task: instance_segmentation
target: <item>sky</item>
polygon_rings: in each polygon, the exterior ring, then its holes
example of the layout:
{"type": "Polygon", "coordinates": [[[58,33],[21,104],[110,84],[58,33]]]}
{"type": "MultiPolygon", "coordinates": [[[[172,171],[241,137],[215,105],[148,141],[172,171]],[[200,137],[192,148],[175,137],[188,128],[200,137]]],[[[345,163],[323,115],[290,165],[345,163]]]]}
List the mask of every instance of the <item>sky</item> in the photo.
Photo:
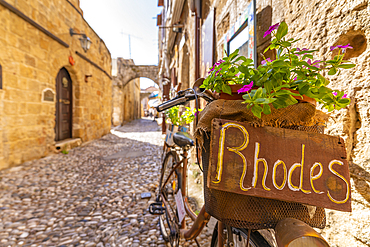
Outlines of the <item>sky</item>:
{"type": "MultiPolygon", "coordinates": [[[[105,43],[109,50],[112,58],[122,57],[126,59],[132,58],[136,65],[158,65],[158,29],[155,18],[159,15],[163,7],[157,7],[158,0],[80,0],[80,6],[83,11],[85,19],[94,30],[105,43]],[[130,56],[131,49],[131,58],[130,56]]],[[[154,85],[154,82],[149,79],[141,78],[141,88],[145,88],[154,85]]]]}

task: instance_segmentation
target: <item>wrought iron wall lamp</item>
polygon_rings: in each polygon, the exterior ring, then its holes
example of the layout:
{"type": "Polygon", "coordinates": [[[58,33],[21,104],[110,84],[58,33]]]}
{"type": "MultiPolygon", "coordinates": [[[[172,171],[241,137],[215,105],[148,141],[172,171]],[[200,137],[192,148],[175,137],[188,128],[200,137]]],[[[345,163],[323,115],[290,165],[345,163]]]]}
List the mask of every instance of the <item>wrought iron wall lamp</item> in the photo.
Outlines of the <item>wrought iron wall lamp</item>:
{"type": "Polygon", "coordinates": [[[83,33],[77,33],[73,31],[73,28],[70,28],[70,34],[71,36],[75,35],[79,35],[83,36],[79,39],[81,43],[81,46],[86,53],[87,51],[87,49],[88,51],[92,42],[89,37],[85,36],[87,35],[83,33]]]}

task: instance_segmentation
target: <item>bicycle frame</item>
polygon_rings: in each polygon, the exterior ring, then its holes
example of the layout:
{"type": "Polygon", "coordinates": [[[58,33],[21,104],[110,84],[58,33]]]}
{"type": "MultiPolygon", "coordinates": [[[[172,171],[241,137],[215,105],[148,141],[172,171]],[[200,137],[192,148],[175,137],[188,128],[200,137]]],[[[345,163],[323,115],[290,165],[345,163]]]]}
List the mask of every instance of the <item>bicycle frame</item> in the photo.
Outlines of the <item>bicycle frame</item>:
{"type": "MultiPolygon", "coordinates": [[[[172,168],[167,178],[160,178],[165,180],[162,184],[157,196],[157,201],[161,196],[163,205],[168,213],[171,220],[175,217],[169,209],[169,205],[165,197],[163,192],[170,178],[176,170],[182,165],[181,184],[181,192],[185,209],[186,215],[192,219],[193,223],[192,227],[190,229],[186,229],[186,221],[184,219],[180,227],[180,236],[178,237],[188,240],[194,240],[199,245],[196,238],[200,233],[211,217],[206,211],[204,205],[197,216],[194,212],[193,212],[189,204],[186,196],[187,180],[188,153],[189,147],[184,147],[180,155],[182,158],[172,168]]],[[[309,226],[305,226],[299,231],[294,227],[293,227],[288,224],[297,221],[293,219],[287,219],[281,222],[288,222],[277,228],[281,233],[276,235],[279,246],[287,246],[296,239],[303,238],[316,238],[310,242],[311,246],[329,246],[324,239],[309,226]],[[314,244],[313,241],[317,241],[314,244]]],[[[175,98],[157,107],[159,112],[177,105],[183,104],[191,100],[196,100],[196,107],[198,110],[198,97],[202,97],[209,102],[213,100],[207,93],[196,93],[197,90],[191,89],[195,94],[192,96],[185,96],[188,89],[179,92],[175,98]]],[[[218,221],[218,247],[224,247],[224,235],[223,230],[225,226],[221,221],[218,221]]],[[[238,229],[226,225],[228,240],[227,245],[233,246],[232,229],[238,229]]],[[[174,149],[165,142],[163,149],[163,155],[174,149]]],[[[251,230],[248,230],[247,242],[248,246],[251,235],[251,230]]],[[[197,85],[203,81],[203,79],[199,79],[194,83],[197,85]]],[[[196,123],[198,123],[198,114],[196,117],[196,123]]],[[[170,224],[171,233],[174,230],[170,224]]],[[[303,226],[304,222],[298,223],[303,226]]]]}
{"type": "MultiPolygon", "coordinates": [[[[182,180],[181,191],[186,213],[194,222],[190,229],[186,229],[186,223],[185,218],[182,222],[180,229],[180,237],[188,240],[192,240],[196,238],[201,232],[204,227],[208,222],[211,216],[205,211],[205,206],[203,206],[198,215],[193,212],[188,202],[186,195],[187,180],[188,152],[189,148],[183,148],[183,153],[181,154],[182,158],[172,169],[167,177],[165,181],[162,185],[159,192],[166,210],[169,212],[171,220],[173,218],[167,202],[162,192],[163,188],[164,189],[173,173],[182,165],[182,180]]],[[[164,151],[168,151],[172,148],[165,144],[164,147],[164,151]]]]}

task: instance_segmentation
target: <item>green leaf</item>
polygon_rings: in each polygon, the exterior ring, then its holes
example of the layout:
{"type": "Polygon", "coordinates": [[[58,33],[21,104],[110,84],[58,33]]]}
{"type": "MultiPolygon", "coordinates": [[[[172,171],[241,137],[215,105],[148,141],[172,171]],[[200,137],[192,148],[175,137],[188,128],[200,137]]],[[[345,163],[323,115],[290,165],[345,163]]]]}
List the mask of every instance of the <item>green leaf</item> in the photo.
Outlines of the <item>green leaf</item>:
{"type": "Polygon", "coordinates": [[[322,86],[319,88],[319,92],[320,94],[324,94],[331,93],[332,90],[328,88],[324,87],[326,86],[322,86]]]}
{"type": "Polygon", "coordinates": [[[272,82],[269,80],[265,82],[264,86],[267,92],[270,93],[272,91],[273,87],[272,82]]]}
{"type": "Polygon", "coordinates": [[[263,108],[257,105],[253,105],[253,107],[251,109],[252,112],[256,117],[261,118],[262,109],[263,108]]]}
{"type": "Polygon", "coordinates": [[[313,55],[309,54],[307,54],[303,56],[302,59],[303,60],[307,58],[313,59],[313,55]]]}
{"type": "Polygon", "coordinates": [[[290,47],[291,45],[291,43],[287,41],[284,41],[280,44],[284,47],[290,47]]]}
{"type": "Polygon", "coordinates": [[[248,103],[252,101],[251,95],[249,94],[245,94],[241,97],[244,97],[242,98],[246,100],[246,102],[248,102],[248,103]]]}
{"type": "Polygon", "coordinates": [[[229,61],[231,61],[236,58],[239,52],[239,49],[236,49],[234,52],[229,55],[229,61]]]}
{"type": "Polygon", "coordinates": [[[337,66],[340,68],[347,69],[352,68],[356,66],[355,64],[341,64],[337,66]]]}
{"type": "Polygon", "coordinates": [[[271,109],[269,105],[268,104],[264,104],[263,107],[263,113],[266,115],[271,114],[271,109]]]}
{"type": "Polygon", "coordinates": [[[261,98],[263,92],[262,87],[259,87],[256,91],[254,97],[253,96],[254,99],[261,98]]]}
{"type": "Polygon", "coordinates": [[[279,58],[281,54],[284,50],[284,47],[283,49],[282,47],[278,49],[277,54],[277,58],[279,58]]]}
{"type": "Polygon", "coordinates": [[[232,93],[231,89],[229,85],[223,84],[222,87],[222,92],[226,93],[230,95],[232,95],[232,93]]]}
{"type": "Polygon", "coordinates": [[[243,74],[249,75],[250,73],[249,72],[249,68],[243,65],[240,65],[238,68],[240,72],[245,73],[243,74]]]}
{"type": "Polygon", "coordinates": [[[299,102],[290,95],[286,94],[285,95],[281,95],[276,98],[276,99],[277,100],[272,103],[273,105],[276,109],[283,108],[288,107],[286,106],[292,105],[297,103],[299,102]]]}
{"type": "Polygon", "coordinates": [[[335,67],[333,67],[329,70],[328,75],[335,75],[337,71],[335,67]]]}
{"type": "Polygon", "coordinates": [[[275,67],[282,67],[287,65],[285,61],[280,60],[276,60],[272,62],[272,66],[275,67]]]}
{"type": "Polygon", "coordinates": [[[251,64],[252,62],[253,64],[253,60],[249,58],[245,59],[247,60],[243,60],[244,62],[243,61],[242,65],[247,66],[251,64]]]}
{"type": "Polygon", "coordinates": [[[285,22],[281,22],[281,23],[277,31],[276,36],[276,38],[279,42],[283,36],[284,37],[287,33],[288,31],[288,27],[286,23],[285,22]]]}
{"type": "Polygon", "coordinates": [[[304,94],[306,94],[309,88],[309,85],[307,84],[305,85],[301,88],[299,89],[299,93],[303,95],[304,94]]]}
{"type": "Polygon", "coordinates": [[[341,98],[343,99],[339,99],[338,102],[342,104],[348,105],[350,103],[350,99],[348,98],[341,98]]]}
{"type": "Polygon", "coordinates": [[[235,63],[241,60],[243,60],[244,63],[248,63],[249,65],[248,60],[252,60],[253,61],[252,59],[247,59],[247,58],[243,56],[240,56],[234,61],[235,63]]]}

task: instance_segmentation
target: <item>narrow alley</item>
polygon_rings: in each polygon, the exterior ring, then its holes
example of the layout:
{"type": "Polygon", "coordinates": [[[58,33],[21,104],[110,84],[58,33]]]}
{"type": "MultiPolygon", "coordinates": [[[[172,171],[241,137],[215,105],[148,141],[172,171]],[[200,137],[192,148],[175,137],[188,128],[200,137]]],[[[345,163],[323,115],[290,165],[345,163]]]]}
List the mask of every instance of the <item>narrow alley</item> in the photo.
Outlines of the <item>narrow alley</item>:
{"type": "MultiPolygon", "coordinates": [[[[158,223],[158,217],[148,214],[148,206],[155,198],[155,193],[158,183],[163,139],[157,123],[147,119],[138,119],[118,128],[112,129],[111,134],[106,135],[99,139],[87,143],[64,154],[62,153],[27,162],[19,166],[0,171],[0,246],[157,246],[166,246],[164,241],[160,234],[158,223]]],[[[212,232],[206,230],[198,239],[202,246],[207,246],[212,232]]],[[[195,242],[188,242],[181,246],[196,246],[195,242]]]]}

